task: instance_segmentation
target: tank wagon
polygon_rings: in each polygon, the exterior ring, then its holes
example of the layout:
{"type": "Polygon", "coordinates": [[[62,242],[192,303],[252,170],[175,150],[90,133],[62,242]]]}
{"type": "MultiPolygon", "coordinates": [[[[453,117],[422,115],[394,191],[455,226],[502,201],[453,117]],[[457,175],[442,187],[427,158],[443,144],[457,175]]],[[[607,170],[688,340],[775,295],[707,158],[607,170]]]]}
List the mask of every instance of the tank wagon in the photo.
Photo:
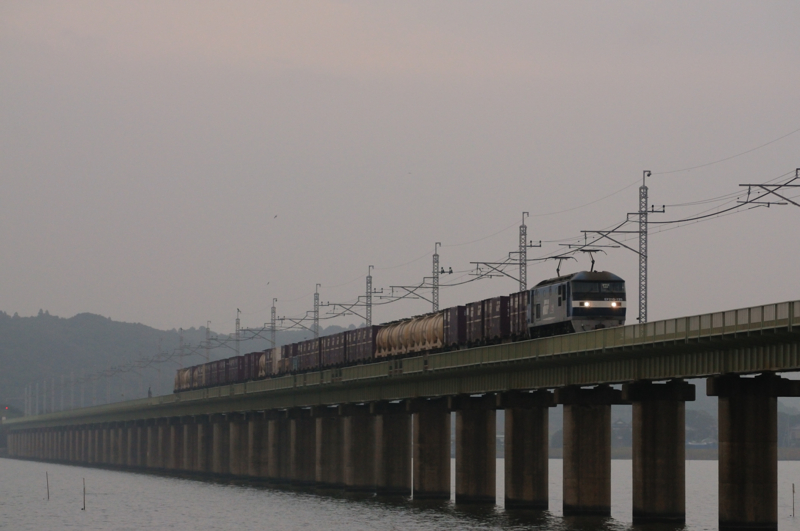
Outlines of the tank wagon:
{"type": "Polygon", "coordinates": [[[377,326],[363,327],[319,338],[180,369],[175,376],[175,392],[232,384],[284,375],[359,364],[375,361],[511,341],[578,332],[624,325],[626,313],[625,281],[612,273],[583,271],[542,281],[531,289],[450,308],[377,326]]]}

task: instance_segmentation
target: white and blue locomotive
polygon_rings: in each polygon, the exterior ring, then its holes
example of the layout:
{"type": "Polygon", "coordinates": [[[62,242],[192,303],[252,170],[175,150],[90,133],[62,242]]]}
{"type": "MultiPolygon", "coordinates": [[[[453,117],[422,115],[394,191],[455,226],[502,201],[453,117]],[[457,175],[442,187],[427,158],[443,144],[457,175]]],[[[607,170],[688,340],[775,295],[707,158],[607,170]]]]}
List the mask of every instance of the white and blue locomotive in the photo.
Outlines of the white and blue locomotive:
{"type": "Polygon", "coordinates": [[[626,313],[625,281],[610,272],[593,272],[584,271],[543,281],[530,290],[528,316],[530,338],[592,330],[624,325],[626,313]]]}

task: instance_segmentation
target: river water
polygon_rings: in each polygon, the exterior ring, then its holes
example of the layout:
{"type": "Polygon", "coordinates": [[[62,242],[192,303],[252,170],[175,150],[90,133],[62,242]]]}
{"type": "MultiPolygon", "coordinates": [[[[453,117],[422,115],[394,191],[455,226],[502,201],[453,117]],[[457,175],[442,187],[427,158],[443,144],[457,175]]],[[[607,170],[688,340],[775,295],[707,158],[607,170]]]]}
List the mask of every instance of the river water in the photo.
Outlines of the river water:
{"type": "MultiPolygon", "coordinates": [[[[503,460],[498,458],[498,505],[494,507],[457,506],[452,502],[421,502],[385,499],[364,495],[347,495],[337,491],[325,493],[206,481],[43,463],[0,459],[0,529],[17,531],[28,530],[173,530],[177,531],[258,530],[277,531],[322,529],[326,531],[494,529],[513,530],[628,530],[659,531],[676,529],[672,526],[631,526],[631,460],[612,460],[612,518],[564,518],[561,513],[561,459],[550,459],[550,510],[545,512],[506,511],[502,508],[503,460]],[[50,478],[50,501],[46,500],[45,471],[50,478]],[[86,508],[83,512],[83,477],[86,481],[86,508]]],[[[687,521],[685,530],[712,530],[717,528],[717,461],[687,461],[687,521]]],[[[800,484],[800,461],[780,461],[779,466],[779,527],[781,531],[800,530],[800,515],[792,519],[792,483],[800,484]]]]}

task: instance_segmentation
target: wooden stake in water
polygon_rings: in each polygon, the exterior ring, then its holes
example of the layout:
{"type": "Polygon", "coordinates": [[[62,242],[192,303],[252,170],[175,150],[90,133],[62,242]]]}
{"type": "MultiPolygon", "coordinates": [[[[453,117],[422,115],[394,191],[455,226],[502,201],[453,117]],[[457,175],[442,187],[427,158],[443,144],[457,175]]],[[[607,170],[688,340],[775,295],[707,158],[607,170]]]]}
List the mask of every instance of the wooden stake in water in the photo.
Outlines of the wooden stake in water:
{"type": "Polygon", "coordinates": [[[47,470],[46,472],[46,476],[47,494],[47,500],[49,501],[50,498],[49,493],[49,478],[47,470]]]}
{"type": "Polygon", "coordinates": [[[795,485],[793,482],[792,486],[793,496],[793,511],[792,515],[794,519],[795,516],[795,485]]]}
{"type": "Polygon", "coordinates": [[[83,506],[82,510],[85,511],[86,507],[86,495],[85,478],[83,478],[83,506]]]}

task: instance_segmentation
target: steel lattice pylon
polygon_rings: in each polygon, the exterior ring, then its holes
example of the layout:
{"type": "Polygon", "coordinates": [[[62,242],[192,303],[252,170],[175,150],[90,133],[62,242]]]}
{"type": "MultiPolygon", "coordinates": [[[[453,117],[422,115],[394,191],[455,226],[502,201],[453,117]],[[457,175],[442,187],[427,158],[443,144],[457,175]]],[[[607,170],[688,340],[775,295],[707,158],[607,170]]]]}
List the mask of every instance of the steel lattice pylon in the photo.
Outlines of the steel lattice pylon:
{"type": "Polygon", "coordinates": [[[639,290],[639,322],[643,323],[647,322],[647,255],[648,251],[647,246],[647,239],[648,235],[647,220],[648,214],[647,210],[648,194],[648,189],[644,180],[650,172],[645,172],[643,179],[643,183],[639,190],[639,290]]]}
{"type": "Polygon", "coordinates": [[[313,329],[315,339],[319,337],[319,296],[318,289],[320,286],[320,284],[316,284],[315,292],[314,297],[314,307],[313,316],[314,322],[313,326],[314,330],[313,329]]]}
{"type": "Polygon", "coordinates": [[[435,251],[433,255],[432,274],[432,311],[437,312],[439,308],[439,261],[438,246],[441,244],[437,242],[435,245],[435,251]]]}
{"type": "Polygon", "coordinates": [[[527,288],[527,228],[524,222],[525,216],[526,213],[523,213],[522,222],[519,229],[519,291],[525,291],[527,288]]]}
{"type": "Polygon", "coordinates": [[[368,271],[368,275],[366,279],[366,315],[365,318],[367,328],[372,325],[372,280],[371,272],[372,266],[369,266],[368,271]]]}
{"type": "Polygon", "coordinates": [[[270,325],[271,339],[273,349],[276,345],[276,309],[275,304],[277,301],[277,299],[273,297],[273,303],[271,309],[271,327],[270,325]]]}

